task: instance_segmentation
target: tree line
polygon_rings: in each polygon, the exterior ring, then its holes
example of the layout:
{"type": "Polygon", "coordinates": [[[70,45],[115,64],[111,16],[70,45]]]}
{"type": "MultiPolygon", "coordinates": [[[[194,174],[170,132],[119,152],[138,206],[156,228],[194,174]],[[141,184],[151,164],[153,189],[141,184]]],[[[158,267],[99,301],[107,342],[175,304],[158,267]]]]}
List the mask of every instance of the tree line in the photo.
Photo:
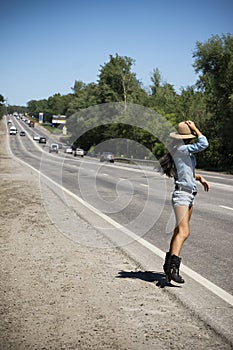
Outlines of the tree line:
{"type": "MultiPolygon", "coordinates": [[[[12,113],[16,110],[37,117],[43,111],[45,121],[50,122],[53,114],[71,116],[92,106],[113,102],[121,102],[126,110],[129,103],[137,104],[149,108],[164,117],[174,126],[180,121],[189,119],[193,120],[209,140],[209,147],[203,154],[199,155],[199,165],[206,169],[233,172],[233,36],[227,33],[221,36],[215,35],[203,43],[197,41],[193,56],[194,61],[193,66],[198,77],[195,85],[181,88],[179,94],[175,91],[174,86],[162,80],[159,69],[155,68],[151,76],[151,84],[149,89],[145,89],[132,71],[135,62],[132,58],[116,54],[109,56],[109,61],[100,66],[97,82],[86,84],[80,80],[75,81],[72,92],[66,95],[58,93],[46,99],[28,101],[27,107],[13,106],[8,106],[8,112],[12,113]]],[[[159,159],[166,151],[164,145],[153,135],[148,131],[119,122],[112,125],[104,125],[90,130],[78,140],[79,145],[87,150],[101,142],[113,138],[126,138],[135,140],[149,149],[159,159]]],[[[3,114],[4,106],[4,98],[0,94],[0,113],[3,114]]]]}

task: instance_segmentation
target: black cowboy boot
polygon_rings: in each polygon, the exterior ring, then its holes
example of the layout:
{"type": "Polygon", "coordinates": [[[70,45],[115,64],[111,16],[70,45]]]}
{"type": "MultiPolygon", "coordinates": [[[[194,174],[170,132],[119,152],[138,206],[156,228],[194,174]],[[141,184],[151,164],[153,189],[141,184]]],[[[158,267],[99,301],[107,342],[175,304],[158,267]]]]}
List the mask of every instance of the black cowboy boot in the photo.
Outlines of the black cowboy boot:
{"type": "Polygon", "coordinates": [[[168,275],[170,267],[170,263],[171,257],[170,252],[167,252],[165,257],[165,261],[163,267],[163,268],[165,275],[168,275]]]}
{"type": "Polygon", "coordinates": [[[182,259],[175,255],[172,255],[170,258],[170,267],[168,273],[166,273],[167,277],[168,280],[172,280],[176,282],[177,283],[184,283],[184,279],[179,275],[179,269],[181,261],[181,260],[182,259]]]}

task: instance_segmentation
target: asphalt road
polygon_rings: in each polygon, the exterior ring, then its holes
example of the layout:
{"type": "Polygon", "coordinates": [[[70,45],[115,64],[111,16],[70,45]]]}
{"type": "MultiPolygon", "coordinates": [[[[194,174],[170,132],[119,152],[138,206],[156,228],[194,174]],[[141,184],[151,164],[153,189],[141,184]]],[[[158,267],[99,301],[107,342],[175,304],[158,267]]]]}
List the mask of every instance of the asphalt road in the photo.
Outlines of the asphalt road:
{"type": "MultiPolygon", "coordinates": [[[[173,185],[172,180],[167,179],[156,172],[151,168],[135,164],[131,166],[115,163],[114,164],[100,163],[98,159],[86,157],[81,158],[65,155],[62,149],[58,155],[48,153],[48,145],[41,145],[32,140],[32,135],[37,132],[42,136],[47,136],[38,127],[32,128],[27,127],[22,121],[16,121],[19,130],[26,129],[26,137],[20,137],[19,133],[15,136],[9,136],[10,148],[13,154],[41,172],[51,179],[77,196],[123,227],[144,239],[163,252],[167,251],[174,224],[174,218],[170,201],[173,185]]],[[[232,257],[233,235],[233,176],[216,173],[200,171],[210,183],[211,189],[209,193],[205,193],[200,185],[198,188],[198,194],[195,200],[194,210],[191,222],[191,233],[182,250],[182,259],[184,265],[232,296],[233,292],[233,281],[232,276],[233,262],[232,257]]],[[[232,308],[225,300],[224,310],[232,308]]],[[[44,192],[42,183],[42,194],[46,201],[46,188],[44,192]]],[[[209,294],[206,294],[205,298],[209,299],[209,294]]],[[[230,321],[225,319],[226,324],[230,321]]]]}

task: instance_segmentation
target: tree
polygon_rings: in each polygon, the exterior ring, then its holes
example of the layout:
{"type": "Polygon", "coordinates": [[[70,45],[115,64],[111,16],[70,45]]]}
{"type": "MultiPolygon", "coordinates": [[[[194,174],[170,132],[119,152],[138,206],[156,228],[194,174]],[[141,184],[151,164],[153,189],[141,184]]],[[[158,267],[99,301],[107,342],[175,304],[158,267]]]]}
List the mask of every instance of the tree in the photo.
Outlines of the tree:
{"type": "Polygon", "coordinates": [[[229,34],[220,37],[217,35],[210,38],[207,42],[203,43],[197,42],[195,51],[193,57],[195,58],[194,67],[197,73],[200,73],[199,79],[197,83],[197,87],[204,92],[207,105],[207,110],[211,115],[211,119],[206,120],[206,130],[211,138],[215,141],[215,145],[212,144],[209,148],[209,162],[211,162],[214,167],[223,168],[233,168],[233,141],[232,137],[233,121],[233,36],[229,34]]]}
{"type": "Polygon", "coordinates": [[[28,109],[28,113],[31,115],[33,115],[38,118],[39,117],[39,113],[44,113],[44,116],[45,120],[48,120],[49,116],[50,117],[47,111],[48,111],[48,101],[45,99],[41,100],[30,100],[27,104],[28,109]]]}
{"type": "Polygon", "coordinates": [[[166,115],[174,113],[176,108],[177,100],[177,95],[172,84],[165,83],[162,85],[157,87],[156,89],[156,93],[152,94],[150,98],[150,107],[154,109],[158,112],[164,115],[166,115]]]}
{"type": "Polygon", "coordinates": [[[52,116],[53,115],[64,115],[66,106],[65,103],[65,101],[63,97],[60,93],[56,93],[58,94],[55,94],[51,97],[49,97],[47,103],[47,107],[45,113],[52,116]]]}
{"type": "Polygon", "coordinates": [[[4,97],[0,94],[0,119],[3,115],[4,113],[4,105],[5,101],[4,97]]]}
{"type": "Polygon", "coordinates": [[[201,92],[200,91],[196,91],[194,86],[189,86],[186,88],[182,88],[181,91],[180,95],[178,97],[178,102],[176,106],[176,113],[177,117],[176,120],[176,124],[182,120],[190,119],[192,120],[202,129],[204,128],[205,122],[207,116],[205,95],[201,92]]]}
{"type": "Polygon", "coordinates": [[[98,85],[94,83],[86,84],[81,81],[75,81],[74,87],[72,89],[74,93],[72,98],[70,99],[67,110],[67,115],[69,116],[82,109],[89,108],[87,107],[93,106],[99,103],[99,87],[98,85]]]}
{"type": "Polygon", "coordinates": [[[152,93],[152,95],[156,95],[157,92],[159,87],[160,87],[161,81],[161,75],[158,68],[156,68],[155,70],[154,68],[151,78],[151,82],[152,80],[153,85],[150,86],[152,93]]]}
{"type": "Polygon", "coordinates": [[[134,60],[131,58],[126,56],[122,57],[117,54],[114,58],[111,54],[110,57],[110,61],[103,66],[101,66],[99,77],[100,97],[100,103],[113,102],[124,102],[126,110],[126,106],[127,102],[133,102],[138,103],[134,100],[140,95],[142,97],[141,93],[146,94],[141,87],[139,82],[136,78],[136,74],[131,72],[132,65],[134,64],[134,60]]]}

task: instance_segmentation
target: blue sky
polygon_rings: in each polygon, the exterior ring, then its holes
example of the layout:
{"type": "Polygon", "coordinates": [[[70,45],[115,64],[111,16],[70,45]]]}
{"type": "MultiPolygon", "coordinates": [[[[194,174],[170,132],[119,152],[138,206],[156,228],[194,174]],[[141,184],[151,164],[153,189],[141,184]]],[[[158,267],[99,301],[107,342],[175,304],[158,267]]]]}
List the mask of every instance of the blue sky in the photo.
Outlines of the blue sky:
{"type": "Polygon", "coordinates": [[[205,43],[212,35],[233,34],[233,0],[162,0],[60,0],[8,0],[1,3],[0,20],[0,38],[1,42],[0,67],[0,92],[11,105],[24,105],[31,100],[46,99],[56,93],[67,94],[72,92],[75,80],[80,80],[86,83],[97,82],[100,67],[109,61],[109,55],[129,56],[136,61],[133,70],[146,89],[151,83],[150,78],[154,69],[158,68],[162,76],[163,81],[174,85],[177,92],[183,87],[195,84],[197,77],[192,66],[194,62],[192,55],[198,41],[205,43]]]}

